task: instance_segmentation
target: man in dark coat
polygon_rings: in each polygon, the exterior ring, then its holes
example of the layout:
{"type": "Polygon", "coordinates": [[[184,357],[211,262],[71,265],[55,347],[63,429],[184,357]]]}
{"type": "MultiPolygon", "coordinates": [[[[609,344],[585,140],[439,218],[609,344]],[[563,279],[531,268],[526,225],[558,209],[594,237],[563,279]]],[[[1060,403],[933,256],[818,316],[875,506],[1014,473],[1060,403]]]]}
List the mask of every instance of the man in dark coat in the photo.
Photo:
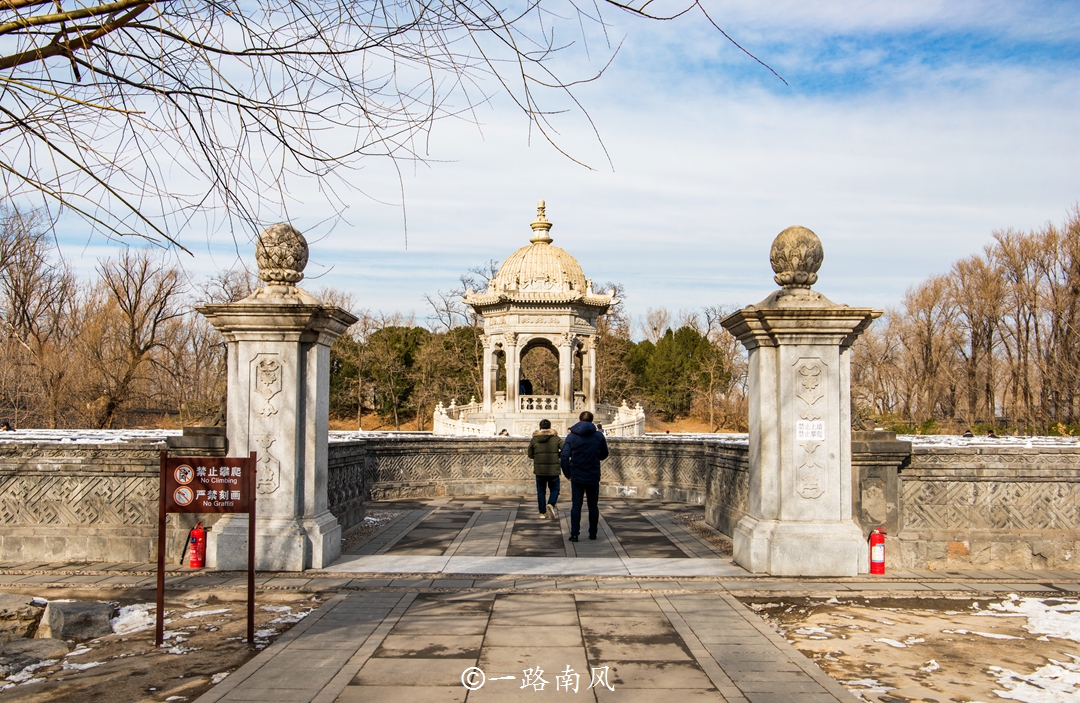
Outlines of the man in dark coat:
{"type": "Polygon", "coordinates": [[[608,449],[604,434],[596,430],[591,412],[585,411],[579,415],[579,422],[571,427],[563,445],[560,455],[561,472],[571,481],[572,494],[571,525],[570,541],[577,542],[580,530],[580,522],[583,498],[587,499],[589,514],[589,539],[593,540],[597,538],[599,516],[598,503],[599,484],[601,475],[600,462],[608,457],[608,449]]]}
{"type": "Polygon", "coordinates": [[[533,460],[540,518],[553,520],[557,517],[555,508],[560,490],[560,452],[564,442],[552,428],[550,420],[544,419],[539,422],[539,430],[534,432],[527,450],[528,457],[533,460]],[[550,487],[550,497],[547,496],[550,487]]]}

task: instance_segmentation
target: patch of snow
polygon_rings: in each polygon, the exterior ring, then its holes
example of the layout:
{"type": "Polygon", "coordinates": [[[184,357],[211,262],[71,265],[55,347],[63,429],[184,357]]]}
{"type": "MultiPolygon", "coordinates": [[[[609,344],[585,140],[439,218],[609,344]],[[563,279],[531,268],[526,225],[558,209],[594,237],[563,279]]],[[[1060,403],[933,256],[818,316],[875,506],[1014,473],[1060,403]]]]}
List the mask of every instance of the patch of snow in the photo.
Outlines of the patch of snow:
{"type": "Polygon", "coordinates": [[[212,686],[219,683],[229,676],[229,672],[220,672],[212,675],[210,682],[212,686]]]}
{"type": "Polygon", "coordinates": [[[273,612],[277,613],[288,612],[292,610],[291,606],[283,605],[264,605],[259,608],[266,612],[273,612]]]}
{"type": "Polygon", "coordinates": [[[191,652],[197,651],[201,648],[190,648],[184,647],[180,645],[176,645],[168,649],[167,653],[175,655],[184,655],[191,652]]]}
{"type": "Polygon", "coordinates": [[[121,607],[116,618],[111,618],[110,623],[113,634],[126,635],[147,629],[155,625],[155,616],[151,611],[156,610],[156,604],[144,603],[121,607]]]}
{"type": "Polygon", "coordinates": [[[254,636],[258,639],[265,639],[274,636],[278,634],[277,630],[273,628],[268,628],[255,631],[254,636]]]}
{"type": "Polygon", "coordinates": [[[773,603],[768,603],[759,604],[755,603],[750,605],[750,608],[756,612],[759,612],[766,609],[779,607],[783,605],[782,603],[773,603]]]}
{"type": "Polygon", "coordinates": [[[65,657],[73,657],[83,655],[93,650],[85,646],[85,644],[79,643],[74,650],[65,655],[65,657]]]}
{"type": "Polygon", "coordinates": [[[1077,437],[1058,437],[1042,436],[1030,437],[1026,436],[978,437],[965,438],[960,436],[942,435],[897,435],[897,439],[903,441],[911,441],[913,446],[928,447],[1020,447],[1025,448],[1075,446],[1078,442],[1077,437]]]}
{"type": "Polygon", "coordinates": [[[992,639],[1003,640],[1020,640],[1025,639],[1022,637],[984,632],[972,631],[970,634],[976,635],[992,639]]]}
{"type": "Polygon", "coordinates": [[[286,613],[268,623],[271,624],[276,624],[280,623],[285,624],[292,624],[298,622],[308,616],[314,609],[309,609],[307,610],[294,613],[290,612],[286,613]]]}
{"type": "Polygon", "coordinates": [[[904,644],[910,646],[915,644],[924,643],[926,639],[922,638],[918,638],[911,636],[904,640],[904,644]]]}
{"type": "Polygon", "coordinates": [[[1062,703],[1080,700],[1080,658],[1074,657],[1073,663],[1061,662],[1051,659],[1051,663],[1041,667],[1031,674],[1026,676],[1000,667],[989,667],[989,671],[995,678],[998,685],[1002,686],[1005,690],[994,690],[995,694],[1002,698],[1020,701],[1024,703],[1062,703]]]}
{"type": "Polygon", "coordinates": [[[173,695],[175,696],[170,696],[165,699],[167,701],[185,701],[189,699],[183,696],[173,695]]]}
{"type": "Polygon", "coordinates": [[[923,666],[918,670],[926,673],[930,673],[938,670],[942,667],[933,659],[931,659],[923,666]]]}
{"type": "Polygon", "coordinates": [[[823,634],[828,634],[828,630],[823,627],[807,627],[805,628],[799,628],[795,630],[796,634],[804,635],[823,634]]]}
{"type": "Polygon", "coordinates": [[[47,659],[27,666],[17,673],[7,677],[7,681],[17,684],[22,684],[30,682],[34,674],[37,670],[51,666],[59,661],[55,659],[47,659]]]}
{"type": "Polygon", "coordinates": [[[988,606],[999,615],[1025,616],[1029,622],[1023,628],[1034,635],[1041,635],[1080,642],[1080,601],[1061,601],[1048,605],[1043,599],[1028,597],[1012,599],[988,606]]]}
{"type": "Polygon", "coordinates": [[[192,612],[182,614],[181,617],[185,619],[215,615],[231,612],[229,608],[223,608],[222,609],[218,609],[206,611],[192,612]]]}
{"type": "Polygon", "coordinates": [[[81,671],[97,667],[105,663],[106,662],[96,662],[78,663],[65,661],[62,666],[62,670],[70,670],[81,671]]]}
{"type": "Polygon", "coordinates": [[[893,689],[872,678],[866,678],[839,682],[861,700],[868,700],[861,694],[884,694],[893,689]]]}
{"type": "Polygon", "coordinates": [[[874,641],[876,642],[883,643],[895,648],[906,648],[907,645],[898,641],[892,639],[886,638],[875,638],[874,641]]]}

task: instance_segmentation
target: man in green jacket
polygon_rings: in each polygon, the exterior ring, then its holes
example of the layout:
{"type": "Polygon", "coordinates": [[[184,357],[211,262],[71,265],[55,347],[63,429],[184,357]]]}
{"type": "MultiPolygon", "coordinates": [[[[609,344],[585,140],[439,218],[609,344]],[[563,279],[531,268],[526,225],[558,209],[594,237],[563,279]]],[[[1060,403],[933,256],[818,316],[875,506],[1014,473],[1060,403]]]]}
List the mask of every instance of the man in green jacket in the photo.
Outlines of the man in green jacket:
{"type": "Polygon", "coordinates": [[[528,457],[533,460],[540,518],[552,520],[557,518],[555,509],[560,489],[560,454],[564,441],[551,427],[551,422],[544,418],[539,424],[540,429],[534,432],[527,450],[528,457]]]}

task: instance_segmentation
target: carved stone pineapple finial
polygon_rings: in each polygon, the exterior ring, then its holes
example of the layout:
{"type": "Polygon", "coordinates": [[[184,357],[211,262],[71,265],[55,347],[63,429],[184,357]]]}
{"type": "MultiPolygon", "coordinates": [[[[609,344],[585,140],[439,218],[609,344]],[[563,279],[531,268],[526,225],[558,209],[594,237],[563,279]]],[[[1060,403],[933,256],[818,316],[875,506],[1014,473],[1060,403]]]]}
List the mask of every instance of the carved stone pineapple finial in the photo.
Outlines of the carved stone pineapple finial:
{"type": "Polygon", "coordinates": [[[259,270],[258,277],[269,285],[293,285],[303,279],[303,271],[308,262],[308,245],[306,239],[298,230],[288,223],[279,223],[270,226],[257,237],[255,255],[259,270]]]}
{"type": "Polygon", "coordinates": [[[823,247],[817,235],[809,229],[801,226],[792,226],[782,231],[773,241],[770,253],[770,261],[775,274],[774,281],[785,289],[798,288],[810,288],[818,279],[817,273],[823,260],[823,247]]]}

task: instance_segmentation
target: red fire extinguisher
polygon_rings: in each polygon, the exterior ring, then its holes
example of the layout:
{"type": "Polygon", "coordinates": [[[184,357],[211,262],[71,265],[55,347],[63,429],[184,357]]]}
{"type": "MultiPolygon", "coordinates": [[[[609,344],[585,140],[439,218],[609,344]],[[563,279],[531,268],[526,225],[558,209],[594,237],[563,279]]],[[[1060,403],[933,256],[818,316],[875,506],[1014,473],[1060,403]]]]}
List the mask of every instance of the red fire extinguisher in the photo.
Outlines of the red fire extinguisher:
{"type": "Polygon", "coordinates": [[[205,564],[206,544],[206,532],[200,520],[192,529],[189,534],[189,544],[190,550],[189,564],[190,568],[203,568],[205,564]]]}
{"type": "Polygon", "coordinates": [[[885,574],[885,530],[883,526],[875,529],[869,534],[870,556],[870,574],[885,574]]]}

